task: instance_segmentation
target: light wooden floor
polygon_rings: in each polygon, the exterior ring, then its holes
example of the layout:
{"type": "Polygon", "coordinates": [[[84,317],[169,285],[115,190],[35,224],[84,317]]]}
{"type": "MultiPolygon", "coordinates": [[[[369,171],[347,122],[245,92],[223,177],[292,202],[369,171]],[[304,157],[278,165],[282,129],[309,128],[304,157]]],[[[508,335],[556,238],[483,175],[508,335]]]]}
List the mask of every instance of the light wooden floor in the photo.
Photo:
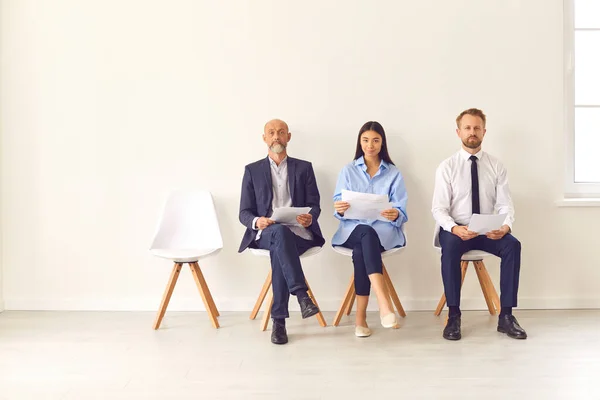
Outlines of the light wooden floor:
{"type": "MultiPolygon", "coordinates": [[[[153,313],[125,312],[5,312],[0,315],[0,399],[63,399],[67,400],[110,399],[452,399],[600,399],[600,311],[519,311],[516,315],[530,337],[524,341],[517,341],[495,332],[496,319],[483,312],[463,312],[463,340],[454,343],[441,338],[444,317],[436,318],[429,312],[408,313],[399,330],[385,330],[377,324],[377,314],[368,315],[374,336],[366,339],[354,338],[352,317],[343,317],[342,326],[321,328],[314,319],[302,320],[297,313],[288,321],[289,345],[277,346],[270,344],[270,331],[259,332],[259,321],[248,321],[248,313],[222,313],[220,330],[213,329],[204,313],[167,313],[161,330],[152,331],[153,313]]],[[[334,313],[325,313],[329,323],[334,313]]]]}

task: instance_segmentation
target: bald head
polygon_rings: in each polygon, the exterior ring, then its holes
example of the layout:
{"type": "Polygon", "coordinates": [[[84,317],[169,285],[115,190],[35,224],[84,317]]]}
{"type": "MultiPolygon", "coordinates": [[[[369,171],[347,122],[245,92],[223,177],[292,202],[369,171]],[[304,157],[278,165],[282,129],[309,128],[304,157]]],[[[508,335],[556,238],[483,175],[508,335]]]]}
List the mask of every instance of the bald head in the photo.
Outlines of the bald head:
{"type": "Polygon", "coordinates": [[[287,144],[291,138],[291,135],[289,131],[288,126],[284,121],[277,119],[273,119],[265,124],[263,138],[268,147],[270,152],[277,154],[286,154],[286,150],[287,144]]]}
{"type": "Polygon", "coordinates": [[[267,122],[264,127],[264,133],[266,134],[269,129],[274,129],[277,131],[281,130],[279,129],[284,129],[286,134],[290,131],[289,130],[287,123],[282,120],[278,119],[274,119],[267,122]]]}

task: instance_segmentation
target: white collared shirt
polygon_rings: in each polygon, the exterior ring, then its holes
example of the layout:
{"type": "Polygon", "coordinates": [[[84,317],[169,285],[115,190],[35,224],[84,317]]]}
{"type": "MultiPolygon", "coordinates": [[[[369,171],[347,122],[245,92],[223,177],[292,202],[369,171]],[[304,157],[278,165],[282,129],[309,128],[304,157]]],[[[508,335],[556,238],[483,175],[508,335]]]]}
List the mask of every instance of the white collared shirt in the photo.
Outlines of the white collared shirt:
{"type": "MultiPolygon", "coordinates": [[[[271,169],[272,184],[273,192],[272,209],[274,210],[281,207],[291,207],[293,206],[289,188],[289,184],[287,162],[287,155],[278,166],[273,159],[269,158],[271,169]]],[[[308,240],[312,240],[313,238],[312,232],[302,226],[288,225],[288,226],[293,233],[302,238],[308,240]]],[[[262,230],[259,230],[255,240],[259,240],[261,236],[262,230]]],[[[258,216],[253,221],[253,225],[254,229],[257,229],[256,223],[258,219],[258,216]]]]}
{"type": "MultiPolygon", "coordinates": [[[[452,227],[459,225],[468,226],[472,215],[471,176],[471,168],[470,153],[462,149],[443,162],[437,167],[432,207],[432,213],[438,225],[447,231],[451,231],[452,227]]],[[[510,193],[506,169],[499,160],[485,152],[481,151],[476,154],[478,167],[480,209],[481,214],[507,213],[504,223],[511,228],[514,221],[514,208],[510,193]]]]}

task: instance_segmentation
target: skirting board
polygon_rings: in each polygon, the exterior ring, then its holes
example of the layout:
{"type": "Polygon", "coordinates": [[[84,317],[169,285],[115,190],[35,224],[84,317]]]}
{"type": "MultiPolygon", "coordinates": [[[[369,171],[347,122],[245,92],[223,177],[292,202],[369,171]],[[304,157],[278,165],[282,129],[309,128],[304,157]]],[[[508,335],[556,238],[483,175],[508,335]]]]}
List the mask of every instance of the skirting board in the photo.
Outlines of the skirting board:
{"type": "MultiPolygon", "coordinates": [[[[161,298],[157,296],[156,298],[96,299],[65,298],[61,299],[11,298],[4,298],[5,310],[45,310],[68,311],[156,311],[159,307],[161,298]]],[[[600,309],[600,296],[591,298],[519,298],[519,309],[600,309]]],[[[227,311],[250,312],[257,298],[220,299],[215,296],[215,303],[220,311],[227,311]]],[[[197,297],[177,298],[172,298],[168,308],[169,311],[205,311],[201,298],[197,297]]],[[[406,311],[433,311],[437,305],[439,298],[424,300],[399,297],[406,311]]],[[[461,305],[462,310],[487,310],[483,297],[474,297],[472,298],[462,298],[461,305]]],[[[320,299],[317,294],[317,301],[322,311],[337,311],[342,299],[320,299]]],[[[377,306],[376,300],[372,294],[368,310],[377,311],[377,306]]],[[[292,296],[290,302],[290,311],[299,311],[298,304],[292,296]]],[[[0,301],[0,311],[2,305],[0,301]]]]}

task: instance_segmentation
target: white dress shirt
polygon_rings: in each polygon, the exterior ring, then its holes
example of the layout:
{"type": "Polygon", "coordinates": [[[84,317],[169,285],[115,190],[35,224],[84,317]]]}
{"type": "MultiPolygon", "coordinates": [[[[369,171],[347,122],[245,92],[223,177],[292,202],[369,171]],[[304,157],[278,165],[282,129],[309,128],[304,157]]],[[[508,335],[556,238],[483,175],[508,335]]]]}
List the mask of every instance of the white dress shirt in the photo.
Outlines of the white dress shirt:
{"type": "MultiPolygon", "coordinates": [[[[270,157],[269,159],[271,171],[273,194],[272,209],[274,210],[281,207],[291,207],[293,206],[289,189],[289,184],[287,162],[287,158],[286,156],[278,166],[270,157]]],[[[302,238],[308,240],[312,240],[313,238],[312,232],[302,226],[288,225],[288,226],[293,233],[302,238]]],[[[253,219],[253,229],[258,230],[256,224],[258,217],[253,219]]],[[[258,231],[255,241],[260,239],[262,230],[258,231]]]]}
{"type": "MultiPolygon", "coordinates": [[[[472,215],[471,176],[471,168],[470,153],[463,149],[442,162],[436,170],[435,185],[432,206],[432,213],[438,225],[448,232],[455,226],[459,225],[468,226],[472,215]]],[[[478,167],[480,210],[481,214],[507,213],[504,223],[511,228],[514,221],[514,209],[510,193],[506,169],[499,160],[485,152],[481,151],[476,154],[478,167]]]]}

